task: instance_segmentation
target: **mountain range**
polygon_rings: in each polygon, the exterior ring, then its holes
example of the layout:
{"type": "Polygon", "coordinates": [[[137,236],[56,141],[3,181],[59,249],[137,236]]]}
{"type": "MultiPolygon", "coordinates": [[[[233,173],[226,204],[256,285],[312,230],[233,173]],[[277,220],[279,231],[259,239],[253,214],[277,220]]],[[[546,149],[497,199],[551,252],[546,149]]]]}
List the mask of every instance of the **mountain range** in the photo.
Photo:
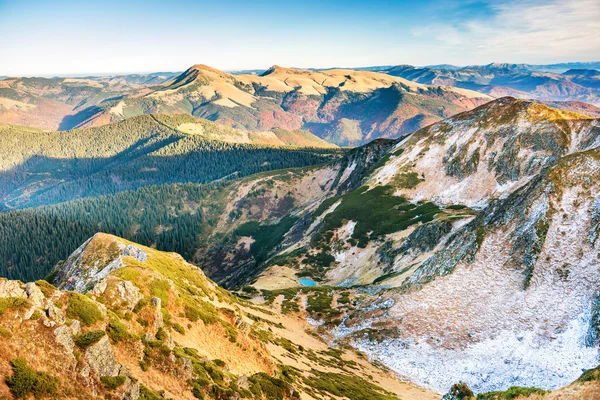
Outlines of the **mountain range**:
{"type": "Polygon", "coordinates": [[[292,69],[275,66],[263,73],[231,74],[198,64],[177,75],[3,80],[16,103],[0,112],[0,119],[16,118],[0,126],[0,292],[0,394],[6,398],[241,399],[474,399],[594,399],[600,397],[600,240],[600,132],[593,69],[544,72],[522,64],[495,64],[477,67],[373,67],[377,71],[292,69]],[[59,103],[65,106],[49,126],[39,125],[59,103]],[[75,122],[66,130],[64,117],[75,122]]]}
{"type": "Polygon", "coordinates": [[[461,111],[467,110],[490,100],[490,96],[462,89],[418,84],[404,79],[378,73],[344,70],[310,71],[292,69],[275,66],[259,76],[250,74],[232,75],[204,65],[195,65],[177,77],[156,87],[133,80],[54,80],[30,83],[26,78],[2,81],[6,89],[0,91],[4,109],[0,114],[0,121],[43,128],[64,129],[99,126],[142,114],[170,113],[185,113],[253,131],[267,131],[278,128],[289,130],[307,130],[331,143],[345,146],[361,144],[379,137],[397,137],[461,111]],[[47,122],[40,116],[48,113],[47,122]]]}
{"type": "MultiPolygon", "coordinates": [[[[477,91],[494,97],[511,96],[520,98],[547,101],[576,101],[589,103],[595,106],[600,106],[600,72],[596,69],[592,69],[598,64],[590,64],[588,68],[572,68],[562,72],[555,72],[551,69],[536,69],[540,67],[519,64],[494,63],[486,65],[455,68],[437,67],[426,67],[420,68],[407,65],[395,66],[386,68],[380,71],[393,76],[399,76],[420,83],[438,85],[449,85],[477,91]]],[[[597,107],[594,112],[599,112],[597,107]]]]}

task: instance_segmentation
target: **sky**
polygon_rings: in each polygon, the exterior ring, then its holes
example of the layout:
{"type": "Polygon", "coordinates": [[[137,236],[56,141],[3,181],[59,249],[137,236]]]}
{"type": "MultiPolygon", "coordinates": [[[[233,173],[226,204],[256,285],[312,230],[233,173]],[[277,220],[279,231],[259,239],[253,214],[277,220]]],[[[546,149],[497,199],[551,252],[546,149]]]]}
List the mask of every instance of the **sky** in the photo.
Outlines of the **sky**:
{"type": "Polygon", "coordinates": [[[181,71],[194,64],[203,63],[223,70],[262,69],[275,65],[304,68],[351,67],[406,64],[417,65],[445,64],[465,65],[504,62],[540,64],[573,61],[595,61],[600,59],[600,1],[596,0],[467,0],[463,1],[449,0],[392,1],[388,0],[306,0],[302,1],[272,0],[213,0],[80,1],[0,0],[0,75],[17,76],[40,76],[181,71]]]}

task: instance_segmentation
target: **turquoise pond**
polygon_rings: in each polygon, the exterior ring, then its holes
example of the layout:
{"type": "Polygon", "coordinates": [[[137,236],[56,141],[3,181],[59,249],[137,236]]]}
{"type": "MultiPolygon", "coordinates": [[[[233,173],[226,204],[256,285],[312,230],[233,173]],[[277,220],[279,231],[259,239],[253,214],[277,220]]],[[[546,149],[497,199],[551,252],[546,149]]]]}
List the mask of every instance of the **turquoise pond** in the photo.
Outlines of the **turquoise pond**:
{"type": "Polygon", "coordinates": [[[299,278],[298,280],[301,285],[311,287],[316,286],[316,284],[313,280],[306,278],[299,278]]]}

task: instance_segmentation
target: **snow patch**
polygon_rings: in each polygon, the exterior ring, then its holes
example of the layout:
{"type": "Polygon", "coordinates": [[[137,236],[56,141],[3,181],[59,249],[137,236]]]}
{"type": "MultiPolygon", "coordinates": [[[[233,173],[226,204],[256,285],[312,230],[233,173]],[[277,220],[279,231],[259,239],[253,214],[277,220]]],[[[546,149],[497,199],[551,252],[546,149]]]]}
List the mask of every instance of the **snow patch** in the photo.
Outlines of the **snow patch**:
{"type": "Polygon", "coordinates": [[[437,348],[423,341],[394,339],[376,343],[365,340],[355,342],[355,346],[400,374],[409,377],[418,384],[426,386],[444,394],[455,382],[464,381],[476,392],[483,392],[506,389],[511,386],[534,386],[546,389],[553,389],[569,384],[578,378],[584,370],[598,366],[599,358],[598,348],[583,346],[589,322],[589,312],[571,321],[563,332],[550,342],[533,330],[521,332],[502,331],[497,337],[479,342],[461,350],[437,348]]]}

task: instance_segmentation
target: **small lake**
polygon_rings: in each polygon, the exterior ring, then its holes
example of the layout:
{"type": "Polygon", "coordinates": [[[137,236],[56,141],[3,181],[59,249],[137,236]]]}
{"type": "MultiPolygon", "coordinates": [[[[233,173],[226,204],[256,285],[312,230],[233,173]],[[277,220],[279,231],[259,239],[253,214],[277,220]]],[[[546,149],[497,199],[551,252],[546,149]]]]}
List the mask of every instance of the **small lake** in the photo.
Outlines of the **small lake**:
{"type": "Polygon", "coordinates": [[[313,287],[317,285],[316,284],[313,280],[306,278],[299,278],[298,280],[301,285],[309,287],[313,287]]]}

